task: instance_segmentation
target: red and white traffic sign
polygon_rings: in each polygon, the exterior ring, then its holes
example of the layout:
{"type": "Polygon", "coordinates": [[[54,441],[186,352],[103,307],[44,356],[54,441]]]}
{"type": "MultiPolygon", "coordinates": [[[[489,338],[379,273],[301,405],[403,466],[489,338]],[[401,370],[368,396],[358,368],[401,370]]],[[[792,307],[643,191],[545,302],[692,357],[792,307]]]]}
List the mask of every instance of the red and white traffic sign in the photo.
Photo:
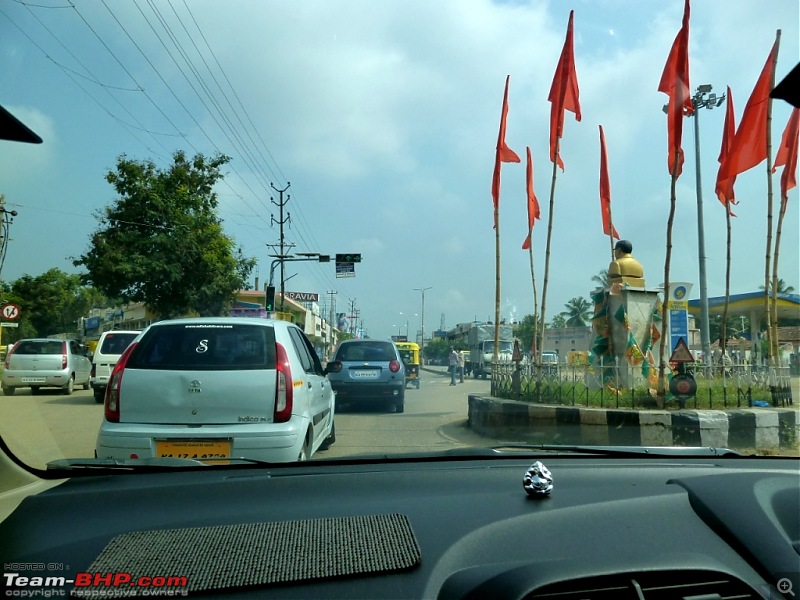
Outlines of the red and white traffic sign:
{"type": "Polygon", "coordinates": [[[685,341],[683,338],[679,338],[673,353],[669,360],[671,363],[694,362],[694,358],[685,341]]]}
{"type": "Polygon", "coordinates": [[[11,320],[16,320],[20,315],[20,307],[15,304],[9,303],[2,306],[0,310],[3,318],[11,320]]]}

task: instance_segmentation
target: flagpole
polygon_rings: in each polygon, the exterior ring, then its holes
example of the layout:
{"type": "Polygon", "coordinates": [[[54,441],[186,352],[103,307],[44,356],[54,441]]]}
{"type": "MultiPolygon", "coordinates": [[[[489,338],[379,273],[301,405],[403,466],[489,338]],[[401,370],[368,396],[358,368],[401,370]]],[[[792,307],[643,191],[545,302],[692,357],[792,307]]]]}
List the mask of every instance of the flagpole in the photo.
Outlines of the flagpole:
{"type": "Polygon", "coordinates": [[[543,350],[544,337],[546,329],[545,321],[546,315],[546,301],[549,278],[549,270],[552,230],[554,207],[554,196],[557,177],[557,161],[560,149],[560,137],[556,136],[555,145],[555,153],[553,163],[553,171],[551,181],[551,185],[549,203],[548,228],[547,233],[545,257],[545,268],[542,293],[541,318],[542,325],[537,352],[540,358],[543,350]]]}
{"type": "Polygon", "coordinates": [[[668,310],[669,281],[672,246],[672,233],[676,204],[676,187],[678,178],[680,162],[679,158],[681,149],[676,145],[674,156],[673,170],[671,176],[670,208],[667,227],[666,242],[666,250],[664,280],[664,288],[665,300],[662,305],[662,333],[660,341],[660,349],[659,372],[657,395],[661,403],[660,409],[664,406],[666,398],[666,365],[667,361],[666,354],[668,331],[663,331],[667,322],[668,310]]]}
{"type": "MultiPolygon", "coordinates": [[[[768,319],[771,329],[773,362],[776,368],[780,366],[780,350],[778,337],[777,314],[777,292],[779,252],[783,217],[783,213],[779,215],[775,241],[772,271],[772,283],[771,306],[768,319]]],[[[771,224],[773,204],[772,150],[771,134],[772,112],[772,97],[768,98],[766,125],[768,193],[768,226],[770,234],[772,228],[771,224]]],[[[770,89],[775,88],[775,75],[781,35],[780,28],[776,33],[775,49],[770,80],[770,89]]],[[[770,299],[770,294],[765,298],[770,299]]],[[[775,386],[777,381],[772,382],[775,386]]],[[[769,286],[764,289],[769,290],[769,286]]]]}
{"type": "MultiPolygon", "coordinates": [[[[496,266],[495,307],[494,330],[494,347],[492,363],[492,373],[494,376],[497,363],[499,359],[498,349],[499,345],[499,333],[501,294],[500,247],[499,203],[495,207],[494,211],[496,239],[496,266]]],[[[494,385],[495,377],[492,377],[492,382],[494,385]]]]}

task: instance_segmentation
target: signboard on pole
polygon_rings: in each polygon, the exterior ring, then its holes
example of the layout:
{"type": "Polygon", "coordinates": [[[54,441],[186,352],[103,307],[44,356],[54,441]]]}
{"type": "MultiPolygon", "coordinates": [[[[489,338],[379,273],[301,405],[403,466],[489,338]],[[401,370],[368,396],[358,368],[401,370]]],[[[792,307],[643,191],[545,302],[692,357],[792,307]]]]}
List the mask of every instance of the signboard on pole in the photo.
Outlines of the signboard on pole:
{"type": "Polygon", "coordinates": [[[685,345],[689,338],[688,311],[688,296],[692,288],[692,284],[687,282],[676,282],[670,284],[667,299],[667,304],[669,320],[670,350],[674,352],[680,340],[683,339],[685,345]]]}
{"type": "Polygon", "coordinates": [[[342,278],[355,277],[355,268],[354,263],[336,263],[336,278],[342,278]]]}

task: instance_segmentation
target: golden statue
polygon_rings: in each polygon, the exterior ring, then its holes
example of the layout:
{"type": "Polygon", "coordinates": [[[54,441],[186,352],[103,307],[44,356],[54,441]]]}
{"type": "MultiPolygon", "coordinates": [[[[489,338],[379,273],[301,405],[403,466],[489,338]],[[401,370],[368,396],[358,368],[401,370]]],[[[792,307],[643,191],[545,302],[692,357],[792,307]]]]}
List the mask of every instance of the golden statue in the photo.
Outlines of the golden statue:
{"type": "Polygon", "coordinates": [[[632,245],[630,241],[626,240],[619,240],[614,247],[614,259],[610,264],[608,270],[608,276],[609,284],[621,283],[633,287],[645,288],[645,281],[643,277],[643,267],[636,259],[632,257],[632,245]]]}

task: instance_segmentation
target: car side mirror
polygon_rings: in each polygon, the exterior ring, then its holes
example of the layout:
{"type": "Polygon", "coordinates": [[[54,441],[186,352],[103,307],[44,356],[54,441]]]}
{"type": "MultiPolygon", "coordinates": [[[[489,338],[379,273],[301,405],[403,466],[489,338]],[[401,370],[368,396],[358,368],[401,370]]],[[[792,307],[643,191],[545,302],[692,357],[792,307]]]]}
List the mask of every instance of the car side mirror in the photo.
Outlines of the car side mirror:
{"type": "Polygon", "coordinates": [[[332,361],[327,364],[323,371],[324,375],[328,375],[330,373],[336,373],[341,372],[342,368],[342,363],[339,361],[332,361]]]}

